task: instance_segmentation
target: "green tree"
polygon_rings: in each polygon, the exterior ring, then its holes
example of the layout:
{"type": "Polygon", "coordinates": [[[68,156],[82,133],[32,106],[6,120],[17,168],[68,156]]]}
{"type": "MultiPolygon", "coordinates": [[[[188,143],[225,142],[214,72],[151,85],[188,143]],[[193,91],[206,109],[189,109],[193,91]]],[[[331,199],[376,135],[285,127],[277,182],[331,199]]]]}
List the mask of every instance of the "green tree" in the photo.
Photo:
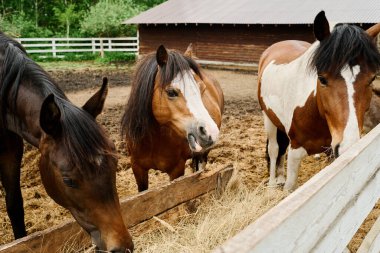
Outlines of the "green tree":
{"type": "Polygon", "coordinates": [[[109,37],[114,36],[118,36],[135,34],[135,29],[121,24],[122,21],[137,14],[141,9],[134,4],[132,0],[100,0],[97,4],[91,7],[89,11],[84,17],[80,25],[81,33],[86,36],[105,36],[109,37]]]}
{"type": "Polygon", "coordinates": [[[64,9],[62,9],[55,7],[53,9],[55,14],[58,18],[59,22],[66,27],[66,37],[70,37],[70,28],[71,24],[78,20],[78,19],[80,16],[80,12],[76,12],[76,5],[74,4],[67,4],[64,9]]]}

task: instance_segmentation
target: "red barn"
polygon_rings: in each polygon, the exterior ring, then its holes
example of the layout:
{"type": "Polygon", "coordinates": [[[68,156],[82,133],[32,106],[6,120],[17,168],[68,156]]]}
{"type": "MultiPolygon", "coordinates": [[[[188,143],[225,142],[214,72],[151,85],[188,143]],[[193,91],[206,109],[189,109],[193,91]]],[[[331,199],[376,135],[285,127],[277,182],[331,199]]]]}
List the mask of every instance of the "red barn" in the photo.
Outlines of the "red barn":
{"type": "Polygon", "coordinates": [[[168,48],[172,48],[184,51],[191,42],[196,55],[202,62],[217,63],[242,64],[257,64],[260,56],[264,49],[278,41],[291,39],[304,40],[310,42],[314,41],[312,25],[315,16],[321,9],[325,11],[330,24],[342,22],[347,23],[355,23],[365,28],[380,21],[380,0],[368,0],[364,1],[350,0],[321,0],[317,1],[307,0],[223,0],[170,0],[164,3],[144,12],[137,16],[123,22],[125,24],[138,24],[139,42],[139,53],[143,55],[154,50],[162,44],[168,48]]]}

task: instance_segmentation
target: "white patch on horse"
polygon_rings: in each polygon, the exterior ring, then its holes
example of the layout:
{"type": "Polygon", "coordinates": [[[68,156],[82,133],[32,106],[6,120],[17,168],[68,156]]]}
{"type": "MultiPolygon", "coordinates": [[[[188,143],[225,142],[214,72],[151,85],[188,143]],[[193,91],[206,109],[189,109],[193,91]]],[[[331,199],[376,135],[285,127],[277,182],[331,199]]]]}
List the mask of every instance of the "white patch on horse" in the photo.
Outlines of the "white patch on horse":
{"type": "Polygon", "coordinates": [[[287,176],[286,181],[284,186],[284,190],[293,191],[297,186],[298,173],[300,165],[301,162],[304,157],[307,156],[307,151],[302,147],[296,149],[292,149],[291,146],[288,150],[287,167],[287,176]]]}
{"type": "Polygon", "coordinates": [[[274,60],[267,65],[263,72],[261,79],[261,96],[267,108],[272,110],[276,115],[284,126],[287,133],[288,133],[292,122],[294,110],[298,107],[303,107],[311,93],[312,94],[316,95],[317,81],[317,73],[313,70],[308,69],[309,60],[315,50],[320,43],[317,41],[302,55],[296,59],[286,64],[276,64],[274,60]]]}
{"type": "Polygon", "coordinates": [[[347,89],[348,101],[349,111],[347,123],[343,135],[343,139],[340,144],[339,153],[342,153],[348,149],[355,142],[360,139],[360,132],[357,118],[356,109],[354,105],[354,96],[355,92],[354,87],[354,83],[358,74],[360,71],[360,66],[357,65],[351,68],[347,65],[342,69],[341,74],[344,79],[346,83],[347,89]]]}
{"type": "Polygon", "coordinates": [[[189,71],[184,73],[180,73],[174,78],[173,82],[173,87],[180,89],[186,100],[186,103],[189,110],[193,115],[199,124],[204,124],[207,132],[211,137],[214,142],[218,140],[217,139],[219,134],[219,129],[207,110],[204,105],[202,99],[199,86],[193,76],[193,71],[189,71]]]}

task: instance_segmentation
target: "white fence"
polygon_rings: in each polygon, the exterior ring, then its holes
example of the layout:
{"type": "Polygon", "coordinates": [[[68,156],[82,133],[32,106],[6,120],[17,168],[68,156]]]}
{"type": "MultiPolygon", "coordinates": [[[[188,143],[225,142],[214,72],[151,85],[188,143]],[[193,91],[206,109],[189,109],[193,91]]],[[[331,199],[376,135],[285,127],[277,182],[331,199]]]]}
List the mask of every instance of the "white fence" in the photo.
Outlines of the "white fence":
{"type": "Polygon", "coordinates": [[[86,52],[99,53],[103,56],[104,52],[121,52],[138,53],[139,45],[138,41],[138,37],[120,37],[116,38],[21,38],[15,39],[19,42],[25,47],[26,51],[30,54],[49,54],[51,53],[53,57],[58,57],[66,53],[73,53],[86,52]]]}
{"type": "MultiPolygon", "coordinates": [[[[330,252],[342,253],[364,220],[377,202],[380,196],[380,124],[330,165],[325,168],[302,186],[237,235],[216,249],[213,253],[230,253],[235,252],[244,253],[249,252],[256,253],[283,252],[281,253],[330,252]]],[[[380,252],[379,222],[377,222],[362,244],[358,252],[380,252]]]]}

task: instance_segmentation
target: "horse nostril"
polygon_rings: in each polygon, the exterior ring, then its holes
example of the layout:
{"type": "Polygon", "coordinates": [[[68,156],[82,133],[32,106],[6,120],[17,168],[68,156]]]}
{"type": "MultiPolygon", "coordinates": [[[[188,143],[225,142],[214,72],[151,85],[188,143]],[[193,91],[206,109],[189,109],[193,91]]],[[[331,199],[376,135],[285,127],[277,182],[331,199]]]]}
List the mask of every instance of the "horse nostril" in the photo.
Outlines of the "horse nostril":
{"type": "Polygon", "coordinates": [[[207,135],[207,132],[205,128],[206,127],[200,126],[199,129],[200,134],[203,135],[207,135]]]}

